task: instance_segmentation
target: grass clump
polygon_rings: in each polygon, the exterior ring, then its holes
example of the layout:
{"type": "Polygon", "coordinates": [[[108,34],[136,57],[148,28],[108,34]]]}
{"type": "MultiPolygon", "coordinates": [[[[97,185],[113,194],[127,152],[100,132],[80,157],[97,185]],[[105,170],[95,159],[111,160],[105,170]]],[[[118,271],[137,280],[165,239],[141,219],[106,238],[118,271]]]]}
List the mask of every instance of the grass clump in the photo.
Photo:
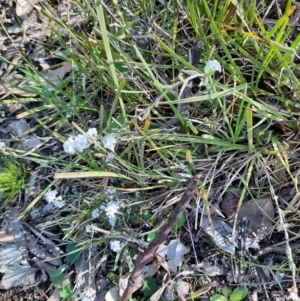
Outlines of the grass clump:
{"type": "Polygon", "coordinates": [[[26,170],[25,165],[18,164],[15,160],[13,160],[8,157],[0,156],[0,165],[4,166],[0,168],[0,196],[1,194],[0,200],[2,206],[6,205],[12,202],[17,195],[21,189],[24,189],[26,181],[26,170]]]}

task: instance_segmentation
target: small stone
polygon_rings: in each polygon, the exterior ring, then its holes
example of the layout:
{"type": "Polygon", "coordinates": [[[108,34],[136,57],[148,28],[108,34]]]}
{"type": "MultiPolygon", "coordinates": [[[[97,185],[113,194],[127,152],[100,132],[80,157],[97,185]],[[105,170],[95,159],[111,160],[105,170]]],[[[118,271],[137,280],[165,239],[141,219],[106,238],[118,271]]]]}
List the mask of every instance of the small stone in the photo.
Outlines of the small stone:
{"type": "Polygon", "coordinates": [[[25,119],[21,119],[21,120],[14,121],[10,123],[7,127],[7,130],[13,134],[11,135],[18,136],[29,130],[30,128],[29,124],[27,123],[25,119]]]}
{"type": "Polygon", "coordinates": [[[28,151],[36,147],[41,144],[41,140],[39,138],[32,136],[24,140],[21,146],[22,149],[26,151],[28,151]]]}

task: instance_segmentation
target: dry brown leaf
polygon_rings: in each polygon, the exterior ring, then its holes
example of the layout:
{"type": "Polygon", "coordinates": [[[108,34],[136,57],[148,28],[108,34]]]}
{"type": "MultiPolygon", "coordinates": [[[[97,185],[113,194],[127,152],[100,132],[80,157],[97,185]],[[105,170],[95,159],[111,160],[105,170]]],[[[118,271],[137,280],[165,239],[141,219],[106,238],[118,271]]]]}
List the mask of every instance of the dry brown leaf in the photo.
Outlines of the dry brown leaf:
{"type": "Polygon", "coordinates": [[[173,301],[175,297],[174,288],[174,281],[171,281],[165,288],[165,289],[162,296],[164,297],[164,300],[169,301],[173,301]]]}
{"type": "Polygon", "coordinates": [[[184,298],[189,292],[189,285],[187,282],[180,280],[176,281],[171,281],[167,286],[165,289],[163,294],[164,300],[169,301],[173,301],[176,295],[178,296],[180,295],[185,301],[185,298],[184,298]]]}
{"type": "Polygon", "coordinates": [[[1,245],[0,252],[0,273],[5,273],[8,268],[14,265],[17,265],[21,263],[22,259],[22,255],[17,246],[13,244],[4,244],[6,245],[1,245]]]}
{"type": "Polygon", "coordinates": [[[2,224],[4,230],[6,234],[14,236],[14,241],[18,246],[27,247],[30,253],[38,257],[38,258],[56,266],[60,266],[62,263],[60,256],[60,249],[49,239],[45,237],[38,231],[29,224],[24,221],[18,220],[18,213],[16,209],[12,209],[7,212],[7,215],[4,220],[2,224]],[[38,236],[39,240],[36,240],[38,236]],[[35,235],[31,234],[34,233],[35,235]],[[27,230],[30,229],[30,231],[27,230]]]}
{"type": "MultiPolygon", "coordinates": [[[[34,85],[34,82],[24,78],[17,78],[13,75],[6,76],[5,82],[0,82],[0,90],[1,100],[9,95],[13,94],[21,96],[26,97],[36,96],[36,94],[30,93],[26,91],[30,85],[34,85]],[[21,89],[24,88],[24,90],[21,89]]],[[[60,67],[52,70],[44,71],[40,72],[40,79],[42,84],[50,90],[52,90],[59,84],[66,74],[72,70],[72,63],[68,63],[60,67]]],[[[0,78],[1,76],[1,69],[0,71],[0,78]]]]}
{"type": "Polygon", "coordinates": [[[43,42],[45,39],[51,35],[51,31],[50,27],[46,24],[43,24],[38,28],[31,29],[26,32],[28,36],[31,40],[32,39],[43,42]]]}
{"type": "Polygon", "coordinates": [[[202,218],[202,222],[200,226],[202,227],[206,234],[208,234],[213,240],[216,245],[221,249],[226,252],[234,255],[235,253],[235,245],[236,235],[234,236],[232,235],[233,229],[222,219],[218,217],[212,216],[211,218],[213,226],[210,224],[209,219],[205,214],[202,218]]]}
{"type": "Polygon", "coordinates": [[[5,231],[1,230],[0,233],[0,241],[1,243],[10,242],[14,242],[15,240],[15,239],[14,235],[5,233],[5,231]]]}
{"type": "Polygon", "coordinates": [[[118,284],[120,295],[123,295],[124,291],[125,291],[128,284],[129,278],[129,276],[125,277],[127,278],[120,277],[118,284]]]}
{"type": "Polygon", "coordinates": [[[156,253],[162,258],[167,258],[167,262],[170,270],[171,272],[176,273],[177,272],[177,268],[181,263],[182,259],[185,254],[187,254],[188,250],[180,241],[175,239],[176,240],[169,241],[171,242],[167,245],[169,246],[163,245],[160,246],[156,253]]]}
{"type": "Polygon", "coordinates": [[[45,71],[40,72],[40,76],[41,75],[43,79],[42,80],[47,88],[51,89],[59,84],[66,74],[70,72],[72,69],[72,63],[68,63],[64,65],[63,66],[56,69],[45,71]]]}
{"type": "Polygon", "coordinates": [[[23,265],[14,265],[9,268],[5,273],[2,278],[1,284],[0,285],[0,289],[7,289],[18,286],[24,286],[31,285],[35,283],[35,273],[37,270],[31,267],[29,263],[27,263],[23,265]]]}
{"type": "Polygon", "coordinates": [[[27,16],[31,13],[33,9],[35,4],[38,3],[38,0],[17,0],[16,3],[16,14],[20,19],[25,20],[26,16],[27,16]]]}
{"type": "Polygon", "coordinates": [[[274,209],[271,197],[268,197],[249,201],[242,206],[238,215],[238,219],[241,223],[245,217],[246,219],[251,221],[249,227],[257,236],[257,240],[258,242],[267,236],[269,233],[273,224],[274,216],[274,209]]]}
{"type": "MultiPolygon", "coordinates": [[[[140,287],[142,287],[144,283],[144,279],[149,277],[153,277],[155,275],[157,271],[157,267],[155,265],[151,264],[144,267],[144,268],[141,275],[135,280],[135,287],[133,292],[137,291],[140,287]]],[[[125,278],[120,278],[118,285],[119,285],[119,290],[121,296],[124,292],[128,284],[129,278],[129,276],[125,278]]]]}
{"type": "Polygon", "coordinates": [[[179,279],[176,284],[175,286],[175,290],[181,294],[182,296],[186,296],[189,292],[190,289],[189,286],[188,282],[184,281],[180,279],[179,279]]]}
{"type": "Polygon", "coordinates": [[[116,286],[112,288],[106,293],[105,297],[105,301],[118,301],[119,299],[118,289],[116,286]]]}
{"type": "Polygon", "coordinates": [[[226,191],[223,197],[223,199],[220,206],[221,206],[221,208],[224,212],[224,214],[228,217],[235,213],[236,212],[236,208],[238,204],[239,198],[237,195],[238,194],[231,191],[226,191]]]}
{"type": "Polygon", "coordinates": [[[156,273],[157,271],[157,267],[155,265],[151,264],[152,265],[148,265],[144,267],[143,272],[143,277],[144,279],[149,277],[153,277],[156,273]]]}

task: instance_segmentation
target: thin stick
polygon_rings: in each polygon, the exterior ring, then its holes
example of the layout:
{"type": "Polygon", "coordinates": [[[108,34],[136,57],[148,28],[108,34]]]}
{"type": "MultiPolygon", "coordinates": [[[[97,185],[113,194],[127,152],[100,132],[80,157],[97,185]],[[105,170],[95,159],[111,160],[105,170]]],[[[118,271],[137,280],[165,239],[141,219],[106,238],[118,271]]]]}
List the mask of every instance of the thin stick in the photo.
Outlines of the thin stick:
{"type": "MultiPolygon", "coordinates": [[[[293,285],[289,290],[290,294],[287,299],[290,299],[300,301],[300,299],[298,295],[298,291],[296,277],[296,266],[294,261],[293,258],[292,250],[289,243],[289,236],[285,223],[284,219],[285,217],[283,212],[279,206],[278,200],[278,196],[275,193],[275,191],[272,185],[269,177],[267,177],[269,183],[271,195],[275,203],[278,210],[280,223],[284,230],[286,246],[286,254],[288,259],[289,267],[290,268],[292,273],[293,285]]],[[[265,167],[266,174],[268,174],[266,169],[265,167]]]]}
{"type": "Polygon", "coordinates": [[[184,211],[187,205],[192,198],[195,191],[199,185],[201,175],[197,175],[192,178],[188,184],[184,193],[181,199],[177,204],[173,212],[170,216],[167,222],[164,224],[155,238],[148,246],[146,250],[140,255],[132,272],[129,278],[128,284],[123,294],[120,298],[120,301],[127,301],[130,299],[134,289],[135,284],[143,269],[145,265],[152,257],[158,248],[164,241],[174,225],[184,211]]]}

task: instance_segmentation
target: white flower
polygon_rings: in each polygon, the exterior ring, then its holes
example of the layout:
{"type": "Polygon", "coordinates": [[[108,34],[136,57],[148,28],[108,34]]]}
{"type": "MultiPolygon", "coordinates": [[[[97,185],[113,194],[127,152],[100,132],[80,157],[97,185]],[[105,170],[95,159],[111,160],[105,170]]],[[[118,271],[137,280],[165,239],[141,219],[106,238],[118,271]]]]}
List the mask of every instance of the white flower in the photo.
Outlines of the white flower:
{"type": "Polygon", "coordinates": [[[109,201],[106,206],[102,205],[100,208],[100,209],[105,211],[106,215],[109,219],[109,224],[110,222],[111,226],[115,226],[116,220],[116,215],[118,211],[119,207],[120,209],[121,203],[118,201],[109,201]]]}
{"type": "Polygon", "coordinates": [[[277,271],[275,272],[275,276],[278,281],[282,281],[283,277],[284,279],[285,274],[283,272],[277,271]]]}
{"type": "Polygon", "coordinates": [[[4,142],[0,142],[0,150],[4,149],[3,150],[5,149],[5,143],[4,142]]]}
{"type": "Polygon", "coordinates": [[[106,163],[108,163],[112,162],[114,157],[114,153],[113,152],[109,152],[111,153],[108,153],[106,159],[106,163]]]}
{"type": "Polygon", "coordinates": [[[211,73],[209,72],[216,71],[221,72],[222,68],[221,70],[221,64],[216,60],[209,60],[206,64],[204,68],[204,71],[207,73],[211,73]]]}
{"type": "Polygon", "coordinates": [[[110,241],[110,247],[112,251],[117,253],[121,251],[122,249],[122,245],[121,247],[120,241],[116,240],[112,241],[110,241]]]}
{"type": "Polygon", "coordinates": [[[90,138],[91,140],[96,141],[98,139],[98,135],[97,130],[96,128],[90,128],[86,133],[90,138]]]}
{"type": "Polygon", "coordinates": [[[62,200],[62,196],[59,196],[52,202],[55,207],[60,208],[64,207],[65,204],[62,200]]]}
{"type": "Polygon", "coordinates": [[[64,142],[63,146],[65,153],[71,154],[75,154],[76,153],[75,146],[75,142],[73,137],[69,137],[65,143],[64,142]]]}
{"type": "Polygon", "coordinates": [[[113,153],[117,142],[116,136],[113,134],[109,134],[105,136],[104,137],[102,141],[102,145],[103,143],[104,148],[111,150],[113,153]]]}
{"type": "Polygon", "coordinates": [[[66,204],[62,201],[62,197],[60,196],[57,197],[58,191],[56,190],[49,190],[44,196],[45,200],[50,204],[50,203],[54,205],[53,206],[60,208],[61,208],[66,204]]]}
{"type": "Polygon", "coordinates": [[[92,233],[92,227],[90,225],[86,225],[85,229],[86,233],[92,233]]]}
{"type": "Polygon", "coordinates": [[[104,193],[109,197],[107,198],[113,199],[113,197],[116,193],[116,189],[114,188],[107,188],[104,193]]]}
{"type": "Polygon", "coordinates": [[[83,301],[94,301],[96,296],[96,290],[95,290],[91,287],[87,287],[85,288],[83,293],[80,293],[80,300],[83,301]]]}
{"type": "Polygon", "coordinates": [[[84,135],[80,134],[75,137],[69,137],[65,143],[63,145],[64,151],[69,154],[75,154],[77,150],[78,151],[82,151],[86,148],[90,146],[91,142],[95,142],[98,138],[98,134],[96,129],[94,128],[90,128],[85,134],[89,137],[88,138],[84,135]]]}
{"type": "Polygon", "coordinates": [[[116,219],[117,220],[115,215],[111,215],[113,216],[108,216],[110,225],[113,227],[114,227],[116,223],[116,219]]]}
{"type": "Polygon", "coordinates": [[[56,196],[58,193],[58,191],[56,190],[49,190],[44,196],[45,200],[49,203],[52,203],[54,200],[55,202],[56,196]]]}
{"type": "Polygon", "coordinates": [[[93,210],[92,213],[92,218],[98,218],[100,216],[100,212],[99,208],[97,208],[93,210]]]}
{"type": "Polygon", "coordinates": [[[81,134],[77,136],[76,136],[74,140],[74,148],[78,151],[82,151],[90,145],[87,138],[83,135],[81,134]]]}

